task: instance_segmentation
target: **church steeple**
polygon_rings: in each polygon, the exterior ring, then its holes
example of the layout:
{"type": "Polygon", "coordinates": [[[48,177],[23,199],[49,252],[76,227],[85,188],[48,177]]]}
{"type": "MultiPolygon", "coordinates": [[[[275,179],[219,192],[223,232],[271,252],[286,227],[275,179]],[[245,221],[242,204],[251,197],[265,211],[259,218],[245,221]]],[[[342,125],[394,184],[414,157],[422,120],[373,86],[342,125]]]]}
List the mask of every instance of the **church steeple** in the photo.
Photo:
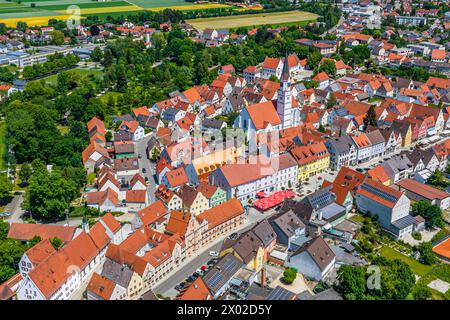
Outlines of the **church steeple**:
{"type": "Polygon", "coordinates": [[[281,77],[281,81],[285,81],[289,82],[290,76],[290,71],[288,59],[288,55],[286,51],[284,62],[283,69],[281,77]]]}
{"type": "Polygon", "coordinates": [[[292,95],[290,85],[290,71],[287,52],[284,59],[283,69],[281,75],[280,88],[278,92],[277,105],[277,112],[279,116],[282,123],[282,129],[288,128],[292,126],[292,95]]]}

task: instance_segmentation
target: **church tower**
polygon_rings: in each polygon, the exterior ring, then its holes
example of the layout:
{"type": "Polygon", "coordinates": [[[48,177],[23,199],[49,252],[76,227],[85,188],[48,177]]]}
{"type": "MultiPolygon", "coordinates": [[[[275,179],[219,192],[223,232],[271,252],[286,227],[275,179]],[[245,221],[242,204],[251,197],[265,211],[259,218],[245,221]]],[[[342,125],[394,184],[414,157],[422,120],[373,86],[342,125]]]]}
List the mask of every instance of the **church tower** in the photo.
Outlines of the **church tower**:
{"type": "Polygon", "coordinates": [[[283,70],[281,77],[280,88],[278,92],[277,105],[277,112],[279,116],[282,123],[282,128],[285,129],[293,126],[292,121],[292,93],[290,87],[290,75],[288,59],[287,53],[284,60],[283,70]]]}

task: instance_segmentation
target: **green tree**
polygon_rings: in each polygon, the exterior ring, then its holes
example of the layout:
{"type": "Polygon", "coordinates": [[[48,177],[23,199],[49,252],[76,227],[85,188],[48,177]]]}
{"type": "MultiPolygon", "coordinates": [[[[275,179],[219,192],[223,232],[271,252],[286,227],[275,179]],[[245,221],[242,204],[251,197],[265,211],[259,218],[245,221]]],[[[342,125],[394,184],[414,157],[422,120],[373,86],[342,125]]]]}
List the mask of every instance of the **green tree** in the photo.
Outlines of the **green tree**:
{"type": "Polygon", "coordinates": [[[363,120],[364,125],[364,129],[365,131],[368,127],[369,126],[377,126],[375,109],[373,105],[371,105],[366,115],[363,120]]]}
{"type": "Polygon", "coordinates": [[[19,173],[20,182],[22,186],[28,185],[27,184],[27,183],[33,172],[31,167],[28,163],[24,163],[21,167],[19,173]]]}
{"type": "Polygon", "coordinates": [[[437,262],[437,258],[435,254],[432,249],[433,247],[431,242],[421,242],[417,248],[420,253],[420,256],[419,261],[424,264],[429,265],[435,264],[437,262]]]}
{"type": "Polygon", "coordinates": [[[430,225],[434,227],[444,227],[444,221],[441,209],[437,205],[432,205],[429,201],[425,200],[421,200],[412,204],[412,210],[415,214],[420,215],[425,218],[426,222],[430,225]]]}
{"type": "Polygon", "coordinates": [[[297,276],[297,269],[293,268],[286,268],[283,273],[283,281],[287,284],[292,284],[295,280],[297,276]]]}
{"type": "Polygon", "coordinates": [[[437,170],[435,170],[432,175],[428,178],[427,183],[440,189],[446,188],[448,185],[448,184],[444,179],[444,177],[441,171],[437,170]]]}
{"type": "Polygon", "coordinates": [[[418,284],[413,288],[412,293],[412,294],[415,300],[427,300],[432,297],[432,295],[431,291],[426,285],[422,284],[418,284]]]}
{"type": "Polygon", "coordinates": [[[61,239],[57,237],[54,237],[50,239],[50,242],[56,251],[58,249],[62,246],[62,241],[61,239]]]}
{"type": "Polygon", "coordinates": [[[319,132],[324,133],[325,133],[326,130],[325,129],[323,125],[321,124],[320,123],[318,130],[319,132]]]}
{"type": "Polygon", "coordinates": [[[361,266],[353,267],[351,266],[345,265],[338,269],[340,282],[337,289],[342,295],[346,300],[365,300],[366,282],[366,269],[361,266]]]}
{"type": "Polygon", "coordinates": [[[63,32],[62,32],[58,30],[55,30],[50,33],[50,35],[52,40],[52,44],[57,45],[63,45],[64,43],[64,36],[63,32]]]}
{"type": "Polygon", "coordinates": [[[8,202],[10,200],[11,196],[11,192],[13,188],[13,186],[11,182],[7,176],[5,175],[7,174],[1,174],[0,177],[0,204],[4,204],[8,202]]]}
{"type": "Polygon", "coordinates": [[[322,58],[322,55],[317,51],[313,51],[308,54],[307,61],[308,67],[312,70],[316,69],[320,62],[322,58]]]}
{"type": "Polygon", "coordinates": [[[70,203],[78,194],[78,189],[76,184],[73,180],[67,179],[58,171],[54,171],[51,173],[46,171],[42,172],[36,173],[29,179],[29,187],[26,196],[25,207],[34,214],[45,220],[56,220],[64,217],[64,210],[69,208],[70,203]]]}
{"type": "Polygon", "coordinates": [[[92,60],[96,62],[100,62],[103,58],[103,52],[101,48],[99,47],[95,47],[91,54],[91,56],[92,60]]]}
{"type": "Polygon", "coordinates": [[[324,72],[328,74],[330,76],[334,76],[336,73],[336,67],[335,62],[329,59],[327,59],[321,63],[318,69],[318,72],[324,72]]]}

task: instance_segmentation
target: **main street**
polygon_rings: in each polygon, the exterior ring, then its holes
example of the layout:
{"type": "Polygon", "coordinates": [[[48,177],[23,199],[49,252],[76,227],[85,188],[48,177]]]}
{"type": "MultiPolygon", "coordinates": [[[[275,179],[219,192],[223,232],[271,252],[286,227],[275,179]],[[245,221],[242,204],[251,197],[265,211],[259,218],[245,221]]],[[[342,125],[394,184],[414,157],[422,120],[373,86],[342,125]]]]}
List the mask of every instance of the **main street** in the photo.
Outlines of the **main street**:
{"type": "Polygon", "coordinates": [[[246,222],[238,229],[234,230],[223,236],[218,238],[207,246],[203,248],[193,256],[186,258],[179,270],[174,271],[153,290],[157,294],[161,294],[172,298],[176,296],[178,291],[173,288],[178,284],[184,281],[198,269],[203,265],[206,265],[208,261],[213,258],[209,254],[210,251],[215,251],[219,252],[223,241],[227,237],[232,233],[237,232],[241,233],[250,229],[258,222],[275,214],[276,210],[269,210],[264,213],[259,212],[255,209],[250,207],[247,212],[246,222]]]}

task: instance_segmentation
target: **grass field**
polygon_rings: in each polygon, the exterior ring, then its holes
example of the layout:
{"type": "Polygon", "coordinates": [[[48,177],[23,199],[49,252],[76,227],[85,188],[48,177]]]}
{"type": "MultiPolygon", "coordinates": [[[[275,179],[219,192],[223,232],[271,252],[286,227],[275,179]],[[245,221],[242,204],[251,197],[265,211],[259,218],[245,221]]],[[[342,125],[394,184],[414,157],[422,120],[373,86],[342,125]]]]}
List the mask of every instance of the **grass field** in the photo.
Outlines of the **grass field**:
{"type": "MultiPolygon", "coordinates": [[[[170,7],[170,9],[178,10],[182,11],[197,10],[211,9],[222,8],[230,8],[230,6],[228,5],[220,4],[216,4],[210,3],[212,4],[197,4],[185,5],[181,5],[170,7]]],[[[160,11],[168,8],[167,6],[163,6],[161,7],[157,7],[147,8],[148,10],[153,11],[160,11]]]]}
{"type": "Polygon", "coordinates": [[[412,271],[416,274],[420,276],[423,276],[427,274],[433,267],[433,266],[426,265],[422,264],[416,260],[405,255],[404,255],[397,251],[391,248],[385,246],[380,249],[380,254],[384,257],[391,260],[396,259],[400,260],[404,262],[409,265],[412,271]]]}
{"type": "Polygon", "coordinates": [[[153,8],[164,7],[168,8],[176,6],[181,6],[189,4],[186,1],[182,0],[130,0],[127,2],[129,2],[137,6],[139,6],[143,8],[153,8]]]}
{"type": "MultiPolygon", "coordinates": [[[[74,72],[80,75],[81,76],[88,76],[92,74],[93,75],[99,77],[103,77],[103,71],[98,69],[86,69],[77,68],[67,71],[68,72],[74,72]]],[[[57,73],[53,75],[43,78],[47,84],[56,85],[57,83],[57,73]]]]}
{"type": "MultiPolygon", "coordinates": [[[[124,1],[117,1],[113,2],[100,2],[80,3],[75,4],[81,9],[96,8],[107,8],[116,7],[131,6],[133,5],[128,2],[124,1]]],[[[66,4],[44,4],[38,3],[36,6],[43,9],[50,10],[54,10],[58,11],[65,10],[69,6],[66,4]]]]}
{"type": "Polygon", "coordinates": [[[257,26],[267,24],[273,25],[284,24],[293,24],[308,21],[313,21],[317,19],[318,15],[312,13],[300,11],[289,11],[287,12],[282,12],[266,13],[246,15],[206,18],[187,20],[188,23],[201,30],[209,28],[220,29],[225,29],[243,27],[257,26]]]}

